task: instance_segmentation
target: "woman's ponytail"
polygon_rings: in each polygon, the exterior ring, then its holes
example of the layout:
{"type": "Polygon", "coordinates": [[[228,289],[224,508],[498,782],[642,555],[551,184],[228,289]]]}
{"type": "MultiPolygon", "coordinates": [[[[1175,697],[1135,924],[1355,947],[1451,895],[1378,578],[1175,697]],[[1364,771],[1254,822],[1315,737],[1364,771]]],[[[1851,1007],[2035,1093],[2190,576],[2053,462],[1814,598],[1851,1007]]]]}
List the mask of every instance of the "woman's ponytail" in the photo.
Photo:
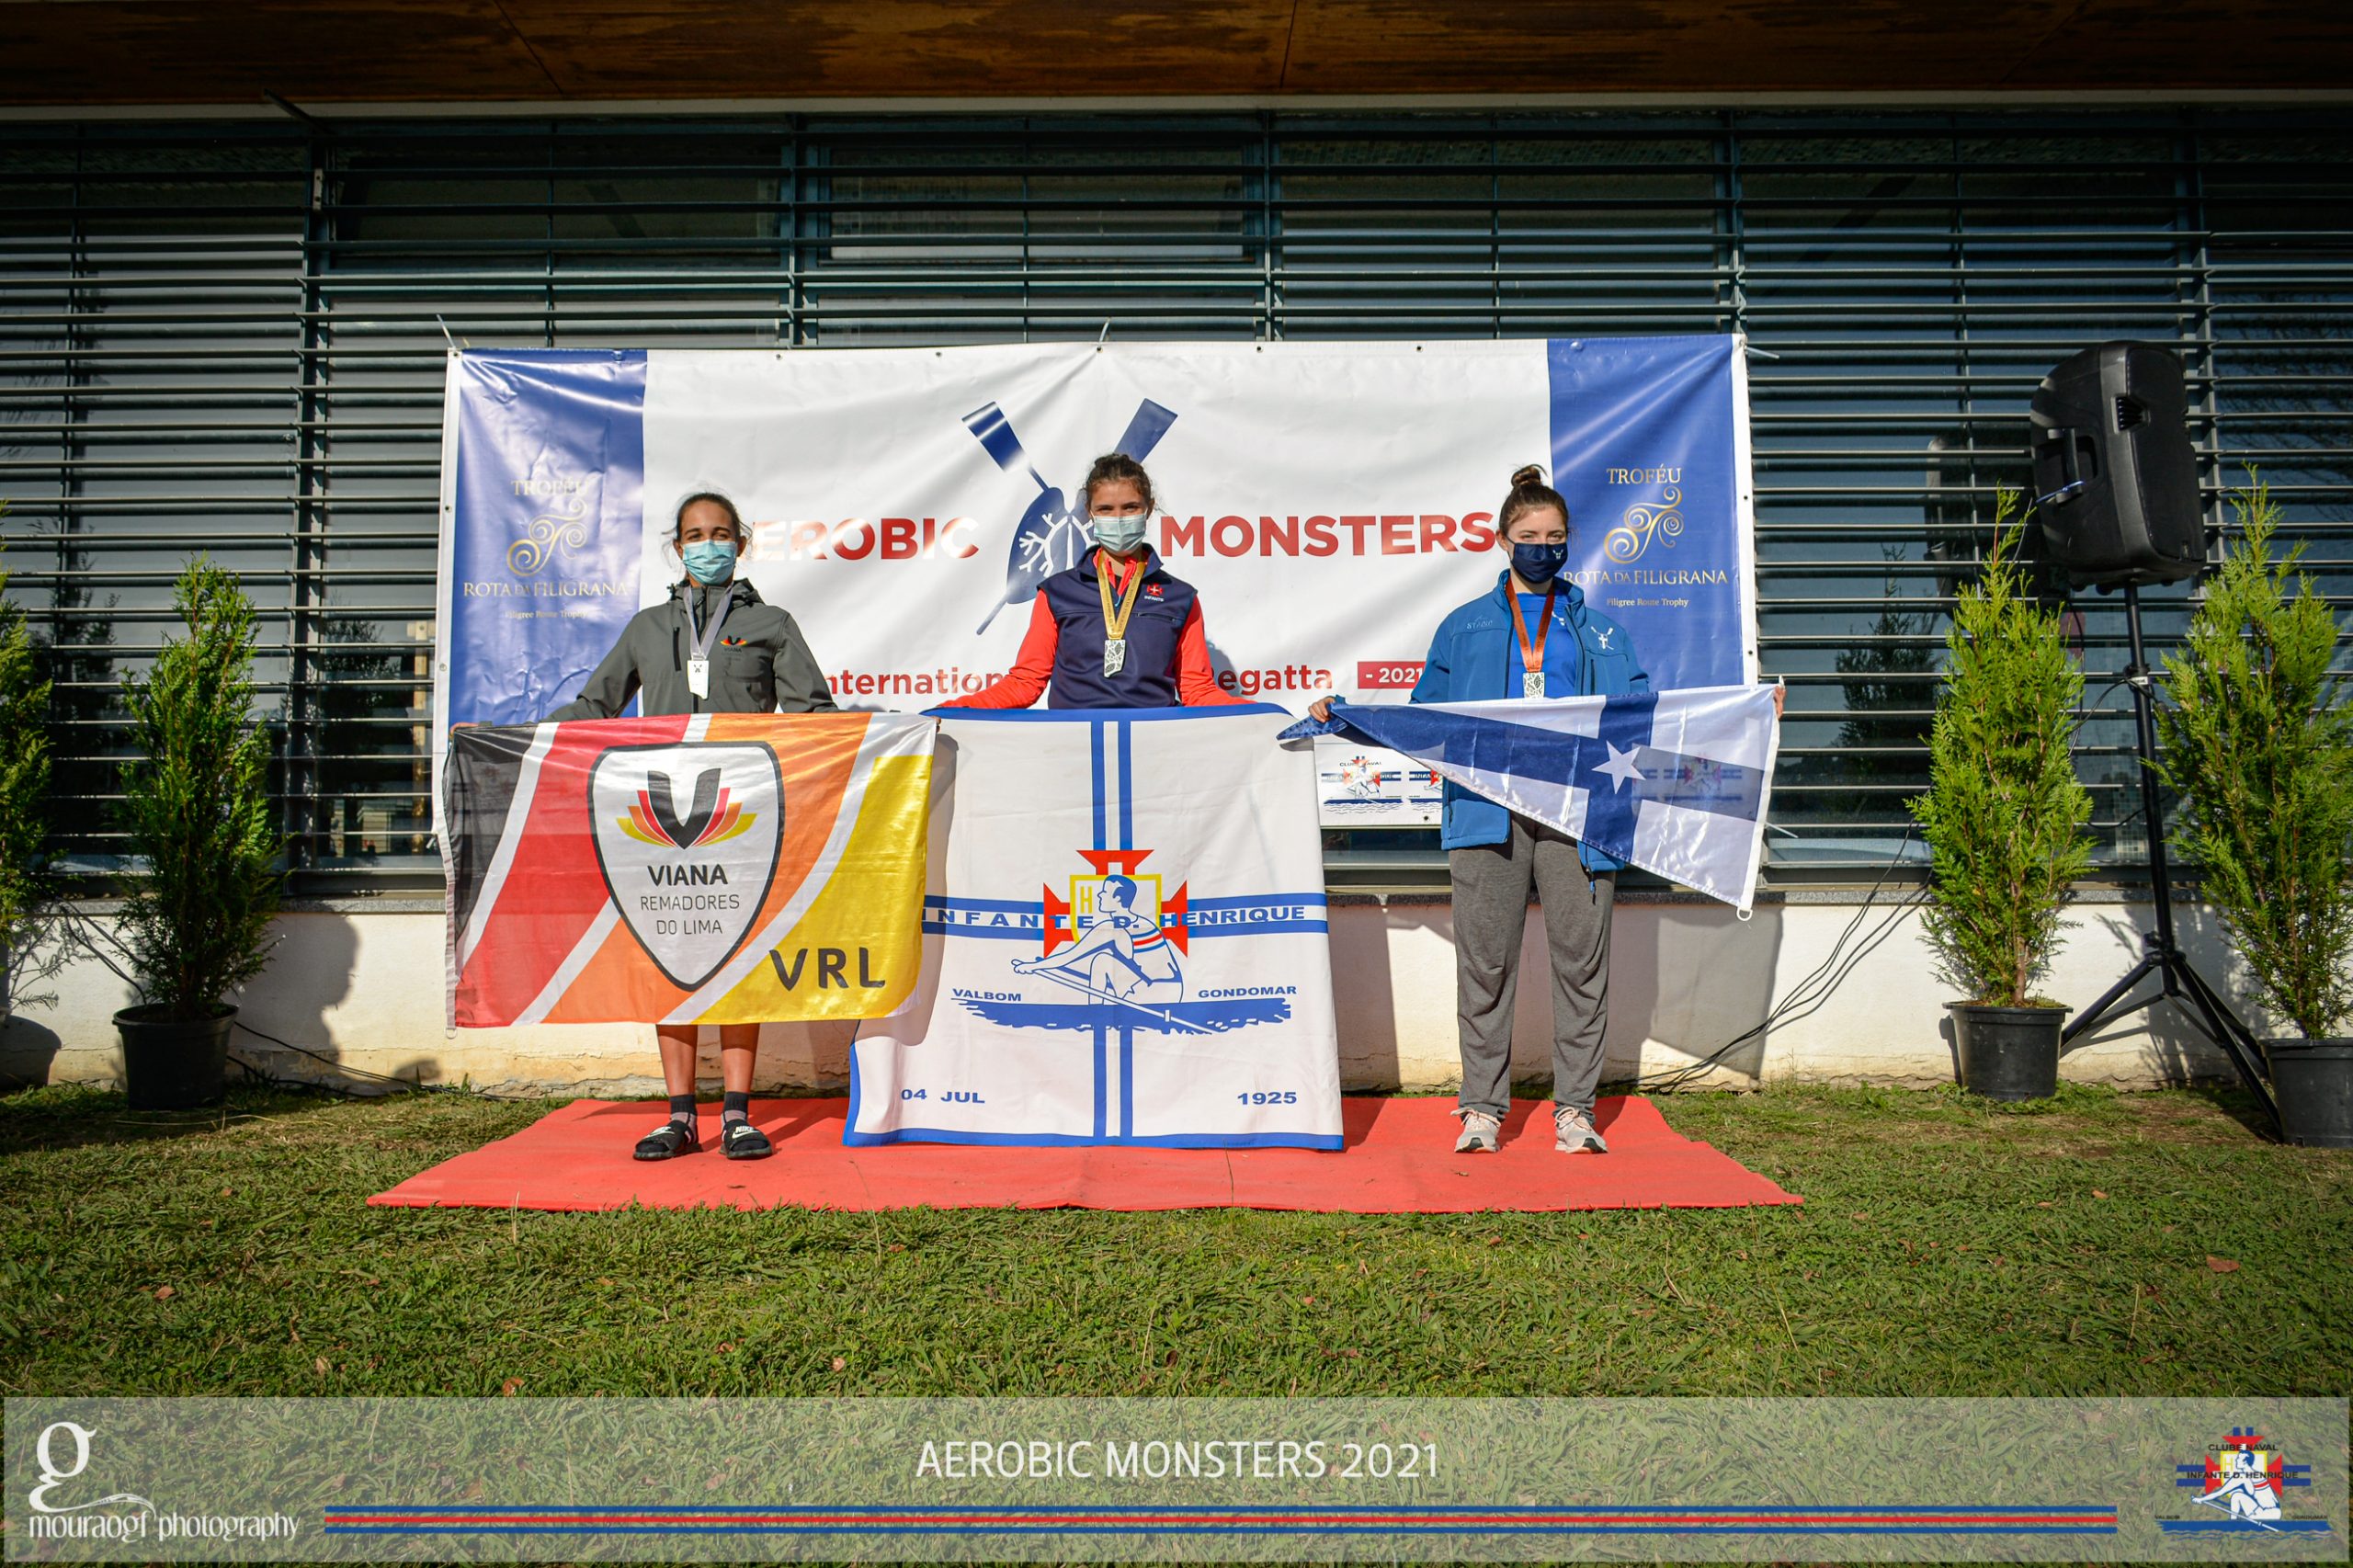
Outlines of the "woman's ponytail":
{"type": "Polygon", "coordinates": [[[1511,476],[1509,492],[1497,512],[1496,535],[1501,540],[1517,517],[1529,512],[1547,508],[1557,509],[1566,524],[1571,517],[1564,497],[1545,483],[1545,472],[1540,464],[1528,464],[1515,471],[1511,476]]]}

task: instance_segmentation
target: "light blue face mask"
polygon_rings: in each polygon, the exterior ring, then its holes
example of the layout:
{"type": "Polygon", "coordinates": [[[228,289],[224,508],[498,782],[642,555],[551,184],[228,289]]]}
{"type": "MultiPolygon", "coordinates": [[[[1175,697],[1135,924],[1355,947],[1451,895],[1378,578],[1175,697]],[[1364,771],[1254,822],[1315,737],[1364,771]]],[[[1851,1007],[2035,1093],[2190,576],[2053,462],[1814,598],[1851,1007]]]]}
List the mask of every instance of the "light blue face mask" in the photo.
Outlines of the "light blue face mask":
{"type": "Polygon", "coordinates": [[[733,543],[718,540],[701,540],[687,544],[680,551],[681,560],[687,571],[697,582],[705,585],[718,585],[732,578],[736,561],[736,551],[733,543]]]}
{"type": "Polygon", "coordinates": [[[1132,552],[1145,537],[1148,518],[1144,514],[1130,516],[1101,515],[1090,517],[1089,523],[1093,536],[1099,546],[1115,554],[1124,556],[1132,552]]]}

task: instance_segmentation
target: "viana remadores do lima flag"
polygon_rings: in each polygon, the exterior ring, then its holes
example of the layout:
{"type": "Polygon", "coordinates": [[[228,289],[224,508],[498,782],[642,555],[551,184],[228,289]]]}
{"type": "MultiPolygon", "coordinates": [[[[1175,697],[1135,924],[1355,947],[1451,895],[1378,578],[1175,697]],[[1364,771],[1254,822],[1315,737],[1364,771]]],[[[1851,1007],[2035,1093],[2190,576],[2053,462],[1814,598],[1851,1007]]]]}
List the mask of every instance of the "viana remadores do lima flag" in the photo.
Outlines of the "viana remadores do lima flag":
{"type": "Polygon", "coordinates": [[[907,714],[824,713],[801,715],[693,715],[454,730],[442,780],[451,1021],[460,1026],[605,1022],[723,1023],[876,1017],[904,1003],[916,983],[935,720],[907,714]]]}
{"type": "Polygon", "coordinates": [[[1328,724],[1307,721],[1283,731],[1284,740],[1342,733],[1404,753],[1465,788],[1612,855],[1749,912],[1761,860],[1763,827],[1779,737],[1770,687],[1723,687],[1621,696],[1446,704],[1364,705],[1336,703],[1328,724]]]}

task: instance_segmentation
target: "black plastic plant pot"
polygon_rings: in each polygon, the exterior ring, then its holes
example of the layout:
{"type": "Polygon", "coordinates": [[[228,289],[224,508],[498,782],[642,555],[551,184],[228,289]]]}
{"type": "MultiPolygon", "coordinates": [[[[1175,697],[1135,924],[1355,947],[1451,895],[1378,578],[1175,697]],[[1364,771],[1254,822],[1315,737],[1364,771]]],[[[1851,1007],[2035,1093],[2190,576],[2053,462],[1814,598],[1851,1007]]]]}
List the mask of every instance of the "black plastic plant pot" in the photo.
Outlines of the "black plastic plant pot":
{"type": "Polygon", "coordinates": [[[2004,1102],[2048,1098],[2055,1094],[2062,1030],[2066,1015],[2063,1008],[1993,1006],[1968,1003],[1949,1003],[1954,1023],[1961,1087],[1972,1093],[2004,1102]]]}
{"type": "Polygon", "coordinates": [[[2290,1143],[2330,1148],[2353,1148],[2353,1038],[2268,1039],[2263,1041],[2284,1140],[2290,1143]]]}
{"type": "Polygon", "coordinates": [[[194,1108],[218,1103],[224,1096],[227,1041],[237,1009],[223,1006],[214,1017],[194,1020],[166,1016],[160,1006],[141,1005],[113,1015],[122,1045],[127,1101],[132,1110],[165,1110],[194,1108]]]}

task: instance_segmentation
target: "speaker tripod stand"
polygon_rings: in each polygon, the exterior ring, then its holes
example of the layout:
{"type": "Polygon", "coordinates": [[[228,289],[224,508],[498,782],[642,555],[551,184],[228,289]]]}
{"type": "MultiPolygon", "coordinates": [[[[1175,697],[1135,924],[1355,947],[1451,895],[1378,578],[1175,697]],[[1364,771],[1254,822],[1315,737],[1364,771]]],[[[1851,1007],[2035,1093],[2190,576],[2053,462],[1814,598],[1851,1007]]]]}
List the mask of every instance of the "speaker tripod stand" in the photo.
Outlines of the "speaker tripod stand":
{"type": "Polygon", "coordinates": [[[2144,649],[2137,584],[2123,586],[2131,659],[2124,675],[2132,693],[2142,813],[2147,826],[2155,929],[2143,934],[2143,954],[2131,969],[2111,988],[2069,1023],[2062,1034],[2062,1045],[2114,1017],[2151,1007],[2166,999],[2177,1003],[2189,1021],[2225,1052],[2278,1132],[2279,1113],[2260,1067],[2261,1046],[2223,999],[2197,971],[2176,939],[2164,824],[2154,767],[2155,746],[2154,699],[2144,649]],[[2143,981],[2154,977],[2160,989],[2127,1005],[2124,998],[2143,981]]]}

